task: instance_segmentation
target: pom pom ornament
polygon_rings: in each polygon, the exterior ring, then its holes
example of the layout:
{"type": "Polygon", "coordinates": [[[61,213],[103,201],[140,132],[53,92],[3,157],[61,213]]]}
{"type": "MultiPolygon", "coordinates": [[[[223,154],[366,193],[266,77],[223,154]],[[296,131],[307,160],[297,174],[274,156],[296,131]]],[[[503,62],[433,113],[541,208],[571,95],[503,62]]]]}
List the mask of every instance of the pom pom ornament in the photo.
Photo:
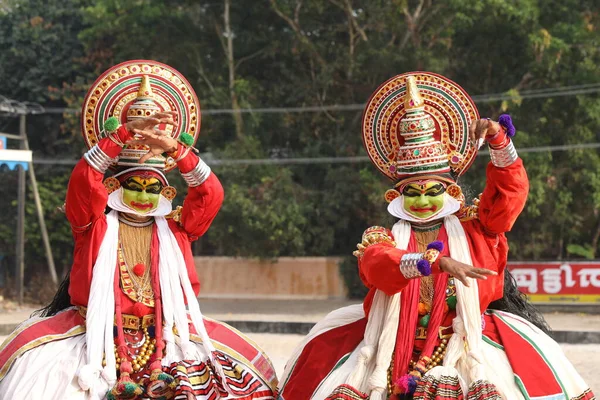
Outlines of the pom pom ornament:
{"type": "Polygon", "coordinates": [[[417,268],[420,274],[424,276],[428,276],[430,275],[432,271],[431,269],[431,265],[429,261],[425,259],[422,259],[417,262],[417,268]]]}
{"type": "Polygon", "coordinates": [[[139,277],[143,276],[145,272],[146,268],[146,266],[142,263],[137,263],[133,268],[133,272],[139,277]]]}
{"type": "Polygon", "coordinates": [[[449,308],[453,310],[456,309],[457,301],[457,299],[455,295],[447,297],[446,302],[449,308]]]}
{"type": "Polygon", "coordinates": [[[133,370],[130,361],[122,361],[120,369],[120,376],[115,386],[107,393],[106,398],[110,400],[129,399],[135,399],[143,393],[143,390],[141,386],[137,384],[131,379],[130,374],[133,370]]]}
{"type": "Polygon", "coordinates": [[[439,252],[443,251],[444,247],[444,246],[443,242],[439,241],[434,241],[430,243],[429,243],[427,247],[428,250],[433,249],[438,251],[439,252]]]}
{"type": "Polygon", "coordinates": [[[395,394],[407,394],[412,395],[415,391],[417,386],[418,380],[414,375],[407,374],[407,375],[402,376],[394,383],[395,391],[394,389],[395,394]]]}
{"type": "Polygon", "coordinates": [[[512,119],[509,114],[501,114],[499,118],[498,122],[504,129],[507,136],[512,138],[515,134],[516,130],[513,124],[512,119]]]}
{"type": "Polygon", "coordinates": [[[180,142],[188,147],[192,146],[194,143],[194,137],[186,132],[182,132],[178,139],[179,139],[180,142]]]}
{"type": "Polygon", "coordinates": [[[111,133],[116,131],[119,127],[120,125],[119,120],[115,117],[114,116],[109,118],[104,122],[104,128],[105,132],[111,133]]]}

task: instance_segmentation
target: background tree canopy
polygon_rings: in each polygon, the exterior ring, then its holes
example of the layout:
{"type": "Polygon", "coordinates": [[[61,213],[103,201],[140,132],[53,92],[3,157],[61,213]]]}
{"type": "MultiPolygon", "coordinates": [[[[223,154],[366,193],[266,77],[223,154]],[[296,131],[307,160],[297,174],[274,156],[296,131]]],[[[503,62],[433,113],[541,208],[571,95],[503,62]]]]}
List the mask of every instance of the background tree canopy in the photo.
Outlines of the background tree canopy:
{"type": "MultiPolygon", "coordinates": [[[[38,102],[45,106],[79,108],[86,90],[98,74],[116,63],[135,58],[154,59],[176,67],[193,84],[204,109],[233,109],[234,113],[204,115],[198,147],[206,159],[249,159],[307,157],[340,157],[365,155],[360,138],[360,110],[289,113],[236,112],[246,108],[315,106],[364,103],[380,83],[397,74],[417,69],[440,73],[458,82],[472,95],[507,93],[510,100],[477,102],[481,115],[493,118],[510,111],[517,128],[516,148],[600,142],[600,97],[596,94],[523,98],[523,91],[600,83],[600,16],[596,1],[574,0],[259,0],[214,0],[201,2],[188,0],[0,0],[0,94],[17,100],[38,102]]],[[[217,165],[213,168],[225,186],[225,205],[206,236],[196,244],[196,254],[272,257],[314,255],[350,255],[366,226],[391,224],[382,195],[390,184],[368,162],[265,165],[217,165]]],[[[597,149],[522,153],[532,184],[527,208],[509,235],[512,259],[531,260],[598,257],[600,232],[600,158],[597,149]]],[[[78,127],[78,113],[28,116],[28,134],[37,159],[76,160],[84,150],[78,127]]],[[[40,165],[38,172],[56,260],[62,268],[70,266],[71,240],[65,217],[54,209],[62,203],[71,166],[40,165]]],[[[11,257],[14,246],[14,214],[16,173],[2,171],[5,195],[0,198],[0,252],[11,257]]],[[[28,205],[27,264],[30,270],[44,267],[43,253],[33,207],[28,205]]],[[[474,196],[483,189],[487,157],[480,157],[462,182],[474,196]]],[[[17,119],[2,118],[0,131],[17,132],[17,119]]],[[[182,181],[174,178],[182,194],[186,192],[182,181]]]]}

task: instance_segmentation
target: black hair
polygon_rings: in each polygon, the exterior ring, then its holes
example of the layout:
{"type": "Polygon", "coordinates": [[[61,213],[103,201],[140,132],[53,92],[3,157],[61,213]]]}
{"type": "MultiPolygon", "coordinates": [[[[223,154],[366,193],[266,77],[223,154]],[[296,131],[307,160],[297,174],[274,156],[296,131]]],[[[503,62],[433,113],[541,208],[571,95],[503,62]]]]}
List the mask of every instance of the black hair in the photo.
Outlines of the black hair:
{"type": "Polygon", "coordinates": [[[495,301],[490,304],[488,308],[503,311],[509,312],[523,318],[542,330],[545,334],[550,334],[551,329],[540,311],[530,303],[525,295],[519,290],[515,279],[508,269],[505,269],[504,274],[504,294],[502,298],[495,301]]]}
{"type": "Polygon", "coordinates": [[[48,317],[53,316],[65,309],[71,306],[71,299],[68,291],[70,283],[70,274],[66,274],[66,276],[61,283],[52,301],[47,306],[35,311],[33,315],[41,317],[48,317]]]}

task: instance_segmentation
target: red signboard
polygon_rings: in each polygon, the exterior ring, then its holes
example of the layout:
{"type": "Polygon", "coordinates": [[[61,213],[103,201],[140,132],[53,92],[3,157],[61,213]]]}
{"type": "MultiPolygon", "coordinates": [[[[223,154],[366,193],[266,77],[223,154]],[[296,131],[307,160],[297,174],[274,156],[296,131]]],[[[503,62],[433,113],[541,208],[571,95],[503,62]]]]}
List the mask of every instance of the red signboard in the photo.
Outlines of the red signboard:
{"type": "Polygon", "coordinates": [[[600,262],[510,262],[508,267],[515,278],[519,289],[529,297],[533,302],[542,303],[595,303],[600,305],[600,262]]]}

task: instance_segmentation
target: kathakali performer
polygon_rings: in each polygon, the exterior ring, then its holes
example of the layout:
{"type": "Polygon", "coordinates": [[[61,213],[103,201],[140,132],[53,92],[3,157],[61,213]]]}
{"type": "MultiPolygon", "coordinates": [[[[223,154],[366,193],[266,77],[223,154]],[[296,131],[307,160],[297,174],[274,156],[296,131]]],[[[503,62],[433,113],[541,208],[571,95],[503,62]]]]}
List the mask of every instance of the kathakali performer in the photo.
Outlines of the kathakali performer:
{"type": "Polygon", "coordinates": [[[223,202],[223,188],[210,168],[192,151],[200,130],[200,107],[194,91],[182,75],[169,66],[149,60],[136,60],[119,64],[102,74],[89,91],[82,108],[82,131],[89,150],[73,169],[68,188],[65,209],[75,240],[74,260],[69,279],[64,282],[54,301],[42,314],[23,323],[9,336],[0,349],[0,399],[261,399],[274,399],[276,376],[268,357],[240,333],[225,324],[203,317],[196,297],[200,289],[190,244],[206,232],[223,202]],[[177,166],[189,188],[182,207],[172,210],[171,202],[177,193],[168,183],[165,172],[177,166]],[[104,174],[110,167],[117,173],[105,179],[104,174]]]}
{"type": "Polygon", "coordinates": [[[506,235],[525,205],[529,186],[526,172],[511,139],[516,131],[509,116],[501,115],[498,122],[480,118],[474,103],[462,88],[444,77],[429,72],[414,72],[397,76],[383,83],[370,98],[363,115],[363,143],[374,165],[396,184],[385,194],[389,213],[399,219],[391,230],[376,226],[366,230],[356,252],[360,277],[370,290],[362,304],[335,310],[317,324],[292,355],[281,380],[279,400],[424,399],[593,399],[594,395],[564,355],[558,344],[547,335],[547,326],[541,315],[522,297],[506,268],[508,249],[506,235]],[[485,189],[473,206],[467,206],[457,180],[469,167],[484,141],[488,143],[491,156],[485,189]]]}

